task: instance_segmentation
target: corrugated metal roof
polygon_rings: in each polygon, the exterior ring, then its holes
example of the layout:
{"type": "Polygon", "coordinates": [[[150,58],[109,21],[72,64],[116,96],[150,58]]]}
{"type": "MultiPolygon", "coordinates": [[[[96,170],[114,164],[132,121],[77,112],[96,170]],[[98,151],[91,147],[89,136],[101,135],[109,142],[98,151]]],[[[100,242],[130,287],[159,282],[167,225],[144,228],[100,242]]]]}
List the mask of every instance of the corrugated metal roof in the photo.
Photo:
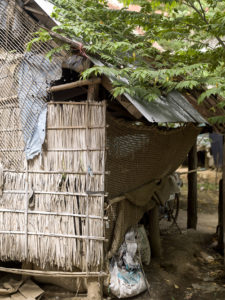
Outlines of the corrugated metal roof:
{"type": "MultiPolygon", "coordinates": [[[[201,115],[188,101],[180,92],[176,91],[172,91],[165,97],[161,96],[153,101],[149,102],[142,100],[138,98],[134,98],[127,94],[125,96],[137,109],[149,122],[183,122],[206,123],[207,122],[201,115]]],[[[98,66],[105,66],[102,62],[94,58],[90,57],[91,61],[98,66]]],[[[124,78],[121,78],[121,81],[128,83],[128,80],[124,78]]],[[[108,79],[113,80],[113,75],[108,79]]]]}
{"type": "Polygon", "coordinates": [[[138,100],[130,97],[129,95],[125,95],[128,99],[142,114],[149,122],[186,122],[203,123],[207,123],[206,121],[193,107],[183,96],[182,94],[176,91],[170,93],[165,97],[161,96],[155,100],[150,102],[138,100]]]}
{"type": "MultiPolygon", "coordinates": [[[[184,98],[182,94],[176,91],[173,91],[167,95],[167,97],[160,96],[159,98],[151,102],[143,101],[140,99],[131,97],[127,94],[125,94],[126,97],[140,112],[149,122],[188,122],[203,123],[207,123],[206,121],[188,101],[184,98]]],[[[53,7],[54,6],[45,0],[31,0],[28,4],[37,5],[46,13],[46,19],[42,14],[41,16],[35,15],[43,23],[48,27],[53,22],[50,22],[50,17],[53,7]]],[[[93,63],[97,65],[105,65],[98,60],[90,57],[93,63]]],[[[127,81],[127,79],[123,78],[121,80],[127,81]]]]}

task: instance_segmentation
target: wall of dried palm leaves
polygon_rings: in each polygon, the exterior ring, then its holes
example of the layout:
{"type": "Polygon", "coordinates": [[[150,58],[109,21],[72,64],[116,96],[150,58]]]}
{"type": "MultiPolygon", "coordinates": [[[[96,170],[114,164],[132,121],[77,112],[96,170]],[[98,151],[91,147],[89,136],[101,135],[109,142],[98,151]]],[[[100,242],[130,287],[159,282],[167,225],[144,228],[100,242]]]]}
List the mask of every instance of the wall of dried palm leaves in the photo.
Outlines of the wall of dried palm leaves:
{"type": "MultiPolygon", "coordinates": [[[[105,151],[105,102],[91,102],[48,103],[47,134],[42,155],[31,161],[21,163],[20,169],[16,171],[10,166],[4,166],[3,176],[4,186],[0,200],[0,260],[15,260],[31,262],[42,268],[55,267],[65,270],[72,270],[74,266],[82,270],[102,270],[103,260],[104,228],[104,199],[105,151]]],[[[15,125],[11,124],[15,136],[22,133],[18,128],[18,113],[15,107],[15,125]]],[[[7,129],[5,124],[0,122],[1,135],[7,129]]],[[[9,113],[5,107],[3,113],[9,113]]],[[[24,149],[22,144],[20,150],[24,149]]]]}

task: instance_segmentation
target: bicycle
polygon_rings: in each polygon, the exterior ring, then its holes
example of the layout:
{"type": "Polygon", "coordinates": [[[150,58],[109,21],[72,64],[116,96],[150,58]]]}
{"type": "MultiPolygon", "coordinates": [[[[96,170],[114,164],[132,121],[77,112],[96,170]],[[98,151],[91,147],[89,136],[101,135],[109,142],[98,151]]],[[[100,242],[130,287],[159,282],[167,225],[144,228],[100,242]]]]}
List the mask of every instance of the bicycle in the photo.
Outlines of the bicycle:
{"type": "MultiPolygon", "coordinates": [[[[168,229],[168,227],[170,227],[175,224],[179,230],[181,233],[181,231],[177,223],[177,219],[179,214],[180,196],[180,193],[174,193],[172,194],[171,194],[168,200],[166,200],[165,204],[159,206],[159,223],[161,226],[162,227],[167,227],[164,229],[168,229]]],[[[175,178],[178,186],[181,187],[183,186],[183,183],[178,173],[175,173],[175,178]]]]}

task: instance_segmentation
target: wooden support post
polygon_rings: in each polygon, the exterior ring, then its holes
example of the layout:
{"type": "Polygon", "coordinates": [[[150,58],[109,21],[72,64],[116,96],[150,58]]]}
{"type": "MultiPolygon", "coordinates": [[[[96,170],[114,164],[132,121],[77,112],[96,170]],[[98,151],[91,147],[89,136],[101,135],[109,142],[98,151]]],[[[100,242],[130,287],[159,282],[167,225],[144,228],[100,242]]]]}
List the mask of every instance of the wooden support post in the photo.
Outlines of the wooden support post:
{"type": "MultiPolygon", "coordinates": [[[[32,263],[28,262],[30,263],[26,262],[23,262],[22,265],[22,269],[25,269],[32,270],[33,266],[32,263]]],[[[24,281],[28,279],[30,276],[28,275],[22,275],[22,280],[24,280],[24,281]]]]}
{"type": "Polygon", "coordinates": [[[87,299],[90,300],[101,300],[103,296],[102,294],[103,288],[102,281],[99,277],[99,279],[95,278],[88,278],[87,281],[87,289],[88,287],[87,295],[87,299]]]}
{"type": "MultiPolygon", "coordinates": [[[[88,86],[88,91],[87,100],[90,101],[96,101],[98,100],[99,90],[99,84],[93,84],[88,86]]],[[[97,79],[92,79],[93,82],[99,83],[102,81],[99,81],[99,78],[95,78],[97,79]]]]}
{"type": "Polygon", "coordinates": [[[222,178],[219,182],[219,197],[218,214],[218,249],[222,254],[224,247],[224,231],[223,210],[224,210],[223,207],[224,203],[223,202],[223,182],[222,178]]]}
{"type": "Polygon", "coordinates": [[[159,217],[158,212],[159,214],[159,209],[157,205],[155,205],[155,207],[149,211],[149,233],[151,249],[152,256],[156,258],[159,258],[161,254],[161,245],[160,238],[159,221],[159,217]]]}
{"type": "Polygon", "coordinates": [[[223,235],[224,251],[224,265],[225,263],[225,134],[223,137],[223,159],[222,172],[223,176],[222,174],[223,181],[222,179],[223,182],[222,195],[223,201],[222,199],[223,203],[223,235]]]}
{"type": "MultiPolygon", "coordinates": [[[[189,228],[196,229],[197,225],[197,172],[191,172],[193,173],[188,173],[188,196],[187,215],[188,213],[187,220],[187,228],[189,228]]],[[[191,149],[188,155],[188,171],[194,170],[197,169],[197,146],[196,141],[194,145],[191,149]]]]}

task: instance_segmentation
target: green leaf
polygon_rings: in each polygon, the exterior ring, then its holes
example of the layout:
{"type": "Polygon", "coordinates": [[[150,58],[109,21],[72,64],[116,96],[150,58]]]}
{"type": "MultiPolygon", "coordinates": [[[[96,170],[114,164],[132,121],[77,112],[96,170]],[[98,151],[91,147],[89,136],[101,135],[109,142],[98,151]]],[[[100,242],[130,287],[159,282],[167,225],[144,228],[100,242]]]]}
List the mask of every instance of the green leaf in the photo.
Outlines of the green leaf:
{"type": "MultiPolygon", "coordinates": [[[[82,74],[83,78],[87,78],[93,75],[107,75],[113,82],[114,96],[128,93],[145,101],[153,101],[161,92],[165,94],[174,89],[183,91],[198,88],[203,91],[198,100],[199,104],[212,95],[219,95],[224,96],[225,86],[225,50],[224,34],[225,18],[225,1],[215,0],[190,1],[172,0],[120,0],[126,6],[122,9],[109,9],[107,0],[73,0],[50,0],[55,6],[52,16],[61,24],[51,29],[56,32],[71,39],[81,40],[87,53],[103,62],[104,66],[94,66],[82,74]],[[131,11],[126,8],[131,4],[137,4],[140,8],[136,11],[131,11]]],[[[41,29],[35,36],[33,40],[27,44],[27,51],[31,50],[33,43],[45,43],[51,38],[46,30],[41,29]]],[[[51,59],[53,55],[67,46],[60,43],[60,47],[50,51],[47,56],[51,59]]],[[[221,101],[218,106],[224,109],[224,101],[221,101]]]]}
{"type": "Polygon", "coordinates": [[[203,102],[205,98],[207,98],[211,96],[212,95],[214,95],[219,94],[219,93],[221,89],[217,87],[216,87],[209,89],[202,93],[198,99],[198,102],[199,104],[203,102]]]}

